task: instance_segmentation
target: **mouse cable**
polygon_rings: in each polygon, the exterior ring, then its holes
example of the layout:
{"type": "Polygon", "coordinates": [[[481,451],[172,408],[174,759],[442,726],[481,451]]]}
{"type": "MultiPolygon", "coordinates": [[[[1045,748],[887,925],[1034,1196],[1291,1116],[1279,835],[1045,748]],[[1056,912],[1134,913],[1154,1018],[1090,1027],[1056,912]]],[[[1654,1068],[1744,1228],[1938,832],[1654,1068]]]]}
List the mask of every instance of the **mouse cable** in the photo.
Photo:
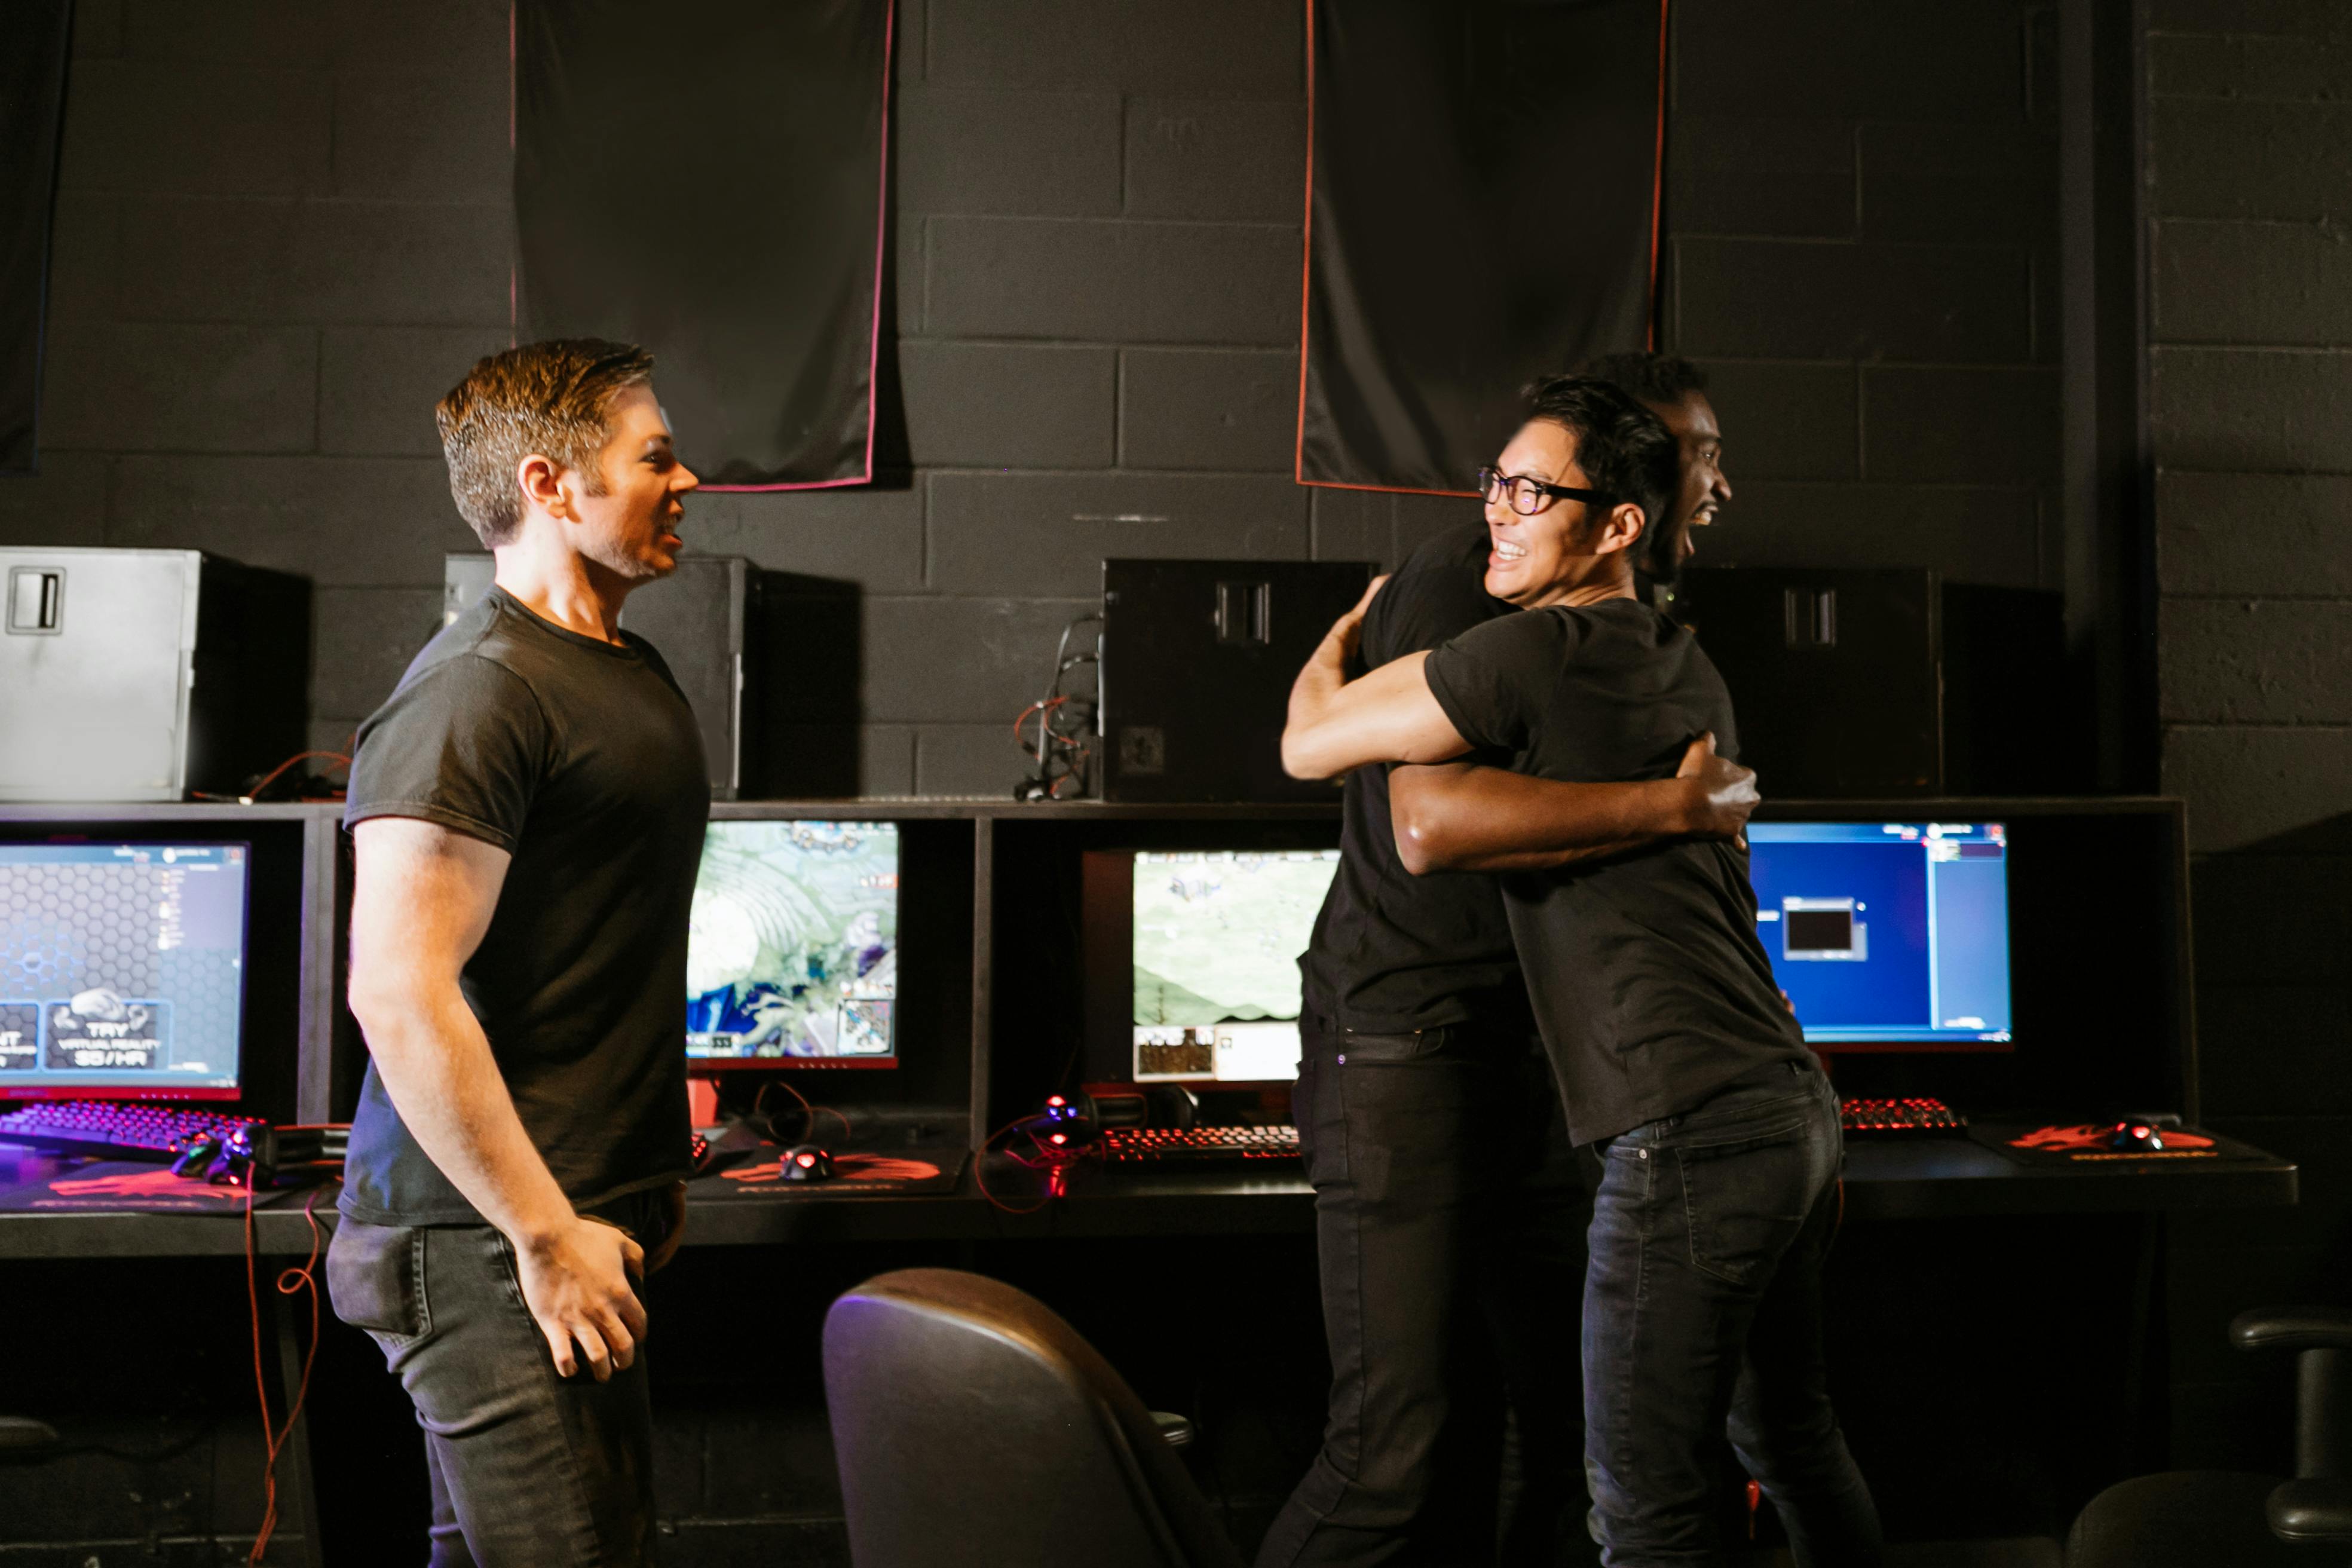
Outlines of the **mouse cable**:
{"type": "Polygon", "coordinates": [[[1048,1148],[1038,1142],[1034,1131],[1024,1131],[1024,1124],[1033,1120],[1033,1116],[1024,1116],[1005,1124],[989,1136],[974,1154],[973,1172],[976,1189],[999,1212],[1017,1216],[1038,1213],[1063,1194],[1062,1173],[1085,1152],[1078,1148],[1048,1148]],[[1045,1194],[1029,1207],[1015,1207],[999,1199],[986,1185],[985,1163],[997,1141],[1017,1131],[1029,1139],[1036,1158],[1024,1157],[1009,1145],[1001,1152],[1027,1170],[1046,1172],[1047,1182],[1045,1194]]]}
{"type": "Polygon", "coordinates": [[[765,1082],[755,1095],[751,1114],[755,1121],[764,1121],[771,1138],[779,1143],[783,1141],[775,1129],[773,1118],[764,1116],[761,1108],[766,1093],[775,1088],[782,1088],[798,1102],[806,1118],[801,1142],[821,1142],[817,1120],[819,1110],[831,1115],[841,1124],[845,1137],[855,1138],[854,1127],[845,1114],[832,1107],[813,1105],[811,1101],[784,1079],[777,1078],[765,1082]]]}
{"type": "MultiPolygon", "coordinates": [[[[280,1295],[291,1296],[301,1290],[309,1295],[310,1335],[298,1386],[293,1394],[282,1428],[273,1426],[266,1382],[257,1279],[257,1251],[254,1216],[255,1174],[249,1168],[246,1174],[246,1202],[244,1207],[244,1247],[256,1383],[265,1440],[264,1512],[247,1563],[259,1565],[278,1521],[277,1466],[281,1451],[291,1436],[307,1397],[320,1338],[320,1295],[315,1272],[324,1240],[315,1213],[315,1204],[324,1184],[314,1186],[302,1209],[312,1237],[310,1253],[302,1266],[283,1269],[273,1283],[280,1295]]],[[[309,1521],[305,1527],[314,1529],[316,1521],[309,1521]]]]}

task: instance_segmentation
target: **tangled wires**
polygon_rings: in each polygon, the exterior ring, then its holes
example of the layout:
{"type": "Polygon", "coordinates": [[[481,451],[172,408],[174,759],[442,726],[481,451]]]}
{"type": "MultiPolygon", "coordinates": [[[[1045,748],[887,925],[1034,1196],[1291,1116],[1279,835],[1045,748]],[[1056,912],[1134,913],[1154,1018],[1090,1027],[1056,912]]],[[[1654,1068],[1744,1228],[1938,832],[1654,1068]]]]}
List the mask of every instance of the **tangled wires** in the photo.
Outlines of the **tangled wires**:
{"type": "Polygon", "coordinates": [[[1074,655],[1069,651],[1072,638],[1081,626],[1101,623],[1101,616],[1089,614],[1074,619],[1064,628],[1057,647],[1054,674],[1043,697],[1022,710],[1013,725],[1016,743],[1033,762],[1035,772],[1014,788],[1016,800],[1079,798],[1089,793],[1097,700],[1062,691],[1063,680],[1077,667],[1099,663],[1099,635],[1095,647],[1074,655]]]}

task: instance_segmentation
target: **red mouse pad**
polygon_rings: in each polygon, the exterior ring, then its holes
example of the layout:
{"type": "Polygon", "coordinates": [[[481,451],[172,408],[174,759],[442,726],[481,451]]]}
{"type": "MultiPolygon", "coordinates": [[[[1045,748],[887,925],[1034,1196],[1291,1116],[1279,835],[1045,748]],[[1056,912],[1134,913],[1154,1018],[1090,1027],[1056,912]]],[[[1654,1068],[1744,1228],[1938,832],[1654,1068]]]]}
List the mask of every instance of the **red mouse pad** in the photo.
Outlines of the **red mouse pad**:
{"type": "MultiPolygon", "coordinates": [[[[166,1166],[125,1162],[94,1162],[71,1165],[47,1180],[0,1191],[0,1212],[103,1213],[207,1213],[236,1215],[243,1214],[247,1196],[243,1187],[217,1186],[173,1175],[166,1166]]],[[[285,1189],[256,1193],[254,1208],[266,1209],[289,1195],[285,1189]]]]}
{"type": "Polygon", "coordinates": [[[2136,1122],[2121,1124],[2132,1128],[2147,1127],[2162,1147],[2115,1147],[2119,1123],[2107,1121],[2062,1123],[1972,1122],[1969,1132],[1975,1141],[2022,1164],[2085,1166],[2107,1163],[2143,1164],[2160,1163],[2223,1161],[2263,1158],[2259,1152],[2222,1136],[2192,1129],[2136,1122]]]}
{"type": "Polygon", "coordinates": [[[784,1181],[780,1168],[781,1148],[761,1148],[757,1158],[730,1166],[696,1184],[697,1196],[736,1196],[764,1199],[792,1199],[832,1195],[917,1194],[951,1191],[961,1172],[963,1154],[940,1154],[939,1162],[912,1156],[846,1152],[833,1154],[834,1177],[819,1181],[784,1181]]]}

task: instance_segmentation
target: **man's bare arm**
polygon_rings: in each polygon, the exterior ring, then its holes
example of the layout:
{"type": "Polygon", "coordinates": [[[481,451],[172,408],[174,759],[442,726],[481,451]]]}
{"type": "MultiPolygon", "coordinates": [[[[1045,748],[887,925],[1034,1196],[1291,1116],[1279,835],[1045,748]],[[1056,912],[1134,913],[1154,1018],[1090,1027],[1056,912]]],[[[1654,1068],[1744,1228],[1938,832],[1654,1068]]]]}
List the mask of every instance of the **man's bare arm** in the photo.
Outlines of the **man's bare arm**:
{"type": "Polygon", "coordinates": [[[1427,655],[1416,653],[1393,661],[1350,683],[1345,677],[1345,664],[1358,644],[1363,615],[1387,578],[1376,578],[1361,601],[1331,628],[1294,683],[1281,749],[1286,771],[1297,779],[1329,778],[1371,762],[1437,763],[1458,756],[1469,749],[1430,691],[1423,668],[1427,655]]]}
{"type": "Polygon", "coordinates": [[[525,1299],[562,1375],[575,1371],[574,1341],[599,1382],[631,1363],[646,1322],[627,1275],[642,1268],[643,1248],[616,1228],[578,1216],[520,1121],[483,1031],[459,989],[459,974],[488,928],[510,857],[493,846],[421,820],[382,816],[357,825],[349,998],[385,1089],[423,1152],[472,1205],[514,1245],[525,1299]]]}
{"type": "Polygon", "coordinates": [[[1758,800],[1753,772],[1717,756],[1708,734],[1690,745],[1674,779],[1634,783],[1572,783],[1532,777],[1486,766],[1465,763],[1396,767],[1389,774],[1392,825],[1401,860],[1415,875],[1435,870],[1505,871],[1551,868],[1620,853],[1670,837],[1737,837],[1758,800]]]}

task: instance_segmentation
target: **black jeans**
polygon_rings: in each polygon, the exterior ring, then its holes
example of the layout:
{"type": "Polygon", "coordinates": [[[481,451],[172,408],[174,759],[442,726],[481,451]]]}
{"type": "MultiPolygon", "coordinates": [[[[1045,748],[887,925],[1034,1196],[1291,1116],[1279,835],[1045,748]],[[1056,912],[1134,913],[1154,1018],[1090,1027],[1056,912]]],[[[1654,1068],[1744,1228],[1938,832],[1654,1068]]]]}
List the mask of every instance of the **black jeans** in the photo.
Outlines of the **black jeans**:
{"type": "MultiPolygon", "coordinates": [[[[570,1379],[558,1376],[544,1338],[525,1306],[511,1245],[490,1226],[388,1227],[341,1219],[327,1258],[330,1294],[337,1317],[373,1336],[415,1405],[424,1431],[432,1492],[431,1568],[627,1568],[654,1562],[655,1512],[646,1350],[641,1343],[631,1366],[600,1384],[583,1367],[570,1379]]],[[[626,1198],[593,1212],[628,1231],[650,1250],[665,1232],[662,1195],[657,1192],[626,1198]]]]}
{"type": "Polygon", "coordinates": [[[1589,1197],[1567,1136],[1553,1074],[1532,1037],[1451,1029],[1381,1037],[1326,1032],[1308,1025],[1294,1104],[1317,1200],[1321,1294],[1334,1374],[1323,1449],[1265,1538],[1257,1568],[1330,1564],[1550,1563],[1592,1560],[1577,1463],[1582,1446],[1580,1367],[1572,1314],[1581,1294],[1589,1197]],[[1470,1519],[1454,1503],[1446,1458],[1468,1447],[1457,1425],[1467,1404],[1464,1350],[1482,1338],[1492,1347],[1509,1423],[1499,1515],[1491,1479],[1468,1478],[1470,1519]]]}
{"type": "Polygon", "coordinates": [[[1724,1434],[1785,1523],[1798,1568],[1873,1568],[1884,1552],[1879,1522],[1868,1489],[1851,1458],[1825,1390],[1821,1272],[1836,1228],[1843,1150],[1836,1096],[1819,1071],[1792,1064],[1766,1081],[1735,1088],[1686,1114],[1648,1123],[1609,1142],[1593,1218],[1583,1319],[1588,1479],[1608,1564],[1717,1564],[1731,1561],[1723,1524],[1735,1483],[1719,1462],[1724,1434]]]}

